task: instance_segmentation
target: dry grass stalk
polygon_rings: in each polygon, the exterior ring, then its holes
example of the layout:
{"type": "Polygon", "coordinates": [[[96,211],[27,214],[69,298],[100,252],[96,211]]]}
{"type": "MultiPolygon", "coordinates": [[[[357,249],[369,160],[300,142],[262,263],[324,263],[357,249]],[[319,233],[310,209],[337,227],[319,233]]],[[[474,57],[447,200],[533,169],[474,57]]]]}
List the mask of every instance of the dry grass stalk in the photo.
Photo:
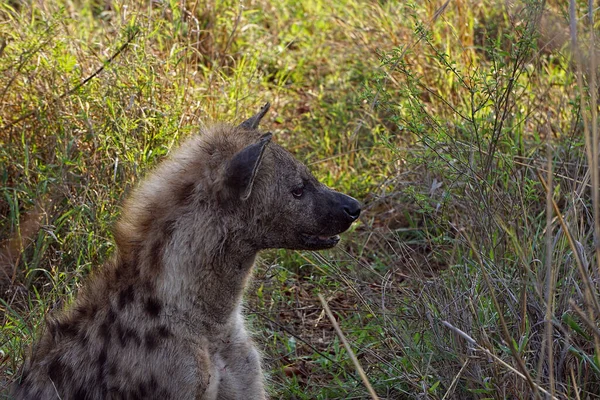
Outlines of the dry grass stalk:
{"type": "MultiPolygon", "coordinates": [[[[478,350],[483,352],[490,357],[491,357],[503,366],[521,378],[527,381],[528,377],[524,374],[520,372],[509,364],[504,361],[496,355],[487,349],[478,344],[477,342],[466,333],[459,329],[455,327],[451,324],[446,321],[442,321],[442,324],[460,336],[474,346],[478,350]]],[[[554,400],[559,398],[544,389],[536,383],[532,382],[533,387],[538,391],[549,397],[554,400]]],[[[536,392],[538,396],[540,394],[536,392]]]]}
{"type": "Polygon", "coordinates": [[[354,353],[350,345],[346,339],[338,324],[329,307],[326,301],[320,293],[318,296],[321,302],[326,313],[335,329],[337,334],[344,345],[353,363],[363,382],[365,386],[369,392],[373,400],[378,400],[379,398],[370,384],[369,380],[354,353]]]}

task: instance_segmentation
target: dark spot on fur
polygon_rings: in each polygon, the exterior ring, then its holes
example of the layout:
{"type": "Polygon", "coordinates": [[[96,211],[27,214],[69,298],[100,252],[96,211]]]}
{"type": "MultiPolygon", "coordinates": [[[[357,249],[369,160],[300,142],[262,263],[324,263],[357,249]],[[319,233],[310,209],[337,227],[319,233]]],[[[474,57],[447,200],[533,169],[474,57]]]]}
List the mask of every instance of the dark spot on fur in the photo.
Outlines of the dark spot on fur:
{"type": "Polygon", "coordinates": [[[85,317],[85,316],[87,312],[87,308],[81,305],[77,306],[73,309],[73,314],[74,318],[79,319],[85,317]]]}
{"type": "Polygon", "coordinates": [[[140,395],[138,392],[138,391],[131,390],[125,398],[129,400],[143,400],[144,398],[144,396],[140,396],[140,395]]]}
{"type": "Polygon", "coordinates": [[[111,326],[115,321],[117,316],[115,312],[112,308],[110,308],[107,314],[107,321],[111,326]]]}
{"type": "Polygon", "coordinates": [[[77,389],[72,398],[74,400],[84,400],[88,399],[88,394],[86,388],[85,388],[82,386],[77,389]]]}
{"type": "Polygon", "coordinates": [[[75,307],[73,311],[73,315],[74,319],[78,320],[85,319],[93,319],[96,315],[98,311],[98,306],[96,305],[91,305],[83,304],[85,305],[80,305],[75,307]]]}
{"type": "Polygon", "coordinates": [[[133,329],[124,327],[120,324],[117,324],[116,328],[117,336],[119,340],[121,347],[126,347],[131,341],[138,346],[142,345],[141,344],[141,340],[139,336],[133,329]]]}
{"type": "Polygon", "coordinates": [[[98,331],[99,335],[100,338],[105,342],[109,342],[110,340],[110,331],[111,327],[106,320],[105,322],[101,324],[98,331]]]}
{"type": "Polygon", "coordinates": [[[114,273],[114,277],[117,282],[122,280],[123,279],[124,271],[126,271],[126,264],[124,263],[115,268],[114,273]]]}
{"type": "Polygon", "coordinates": [[[94,319],[98,311],[98,307],[97,305],[93,305],[89,307],[89,316],[94,319]]]}
{"type": "Polygon", "coordinates": [[[97,363],[99,368],[103,368],[106,362],[107,358],[107,350],[105,346],[100,352],[98,356],[97,363]]]}
{"type": "Polygon", "coordinates": [[[161,325],[156,328],[157,335],[162,338],[166,338],[170,336],[171,334],[171,333],[167,326],[163,325],[161,325]]]}
{"type": "Polygon", "coordinates": [[[141,382],[138,387],[138,392],[142,398],[146,398],[147,394],[148,394],[147,385],[145,382],[141,382]]]}
{"type": "Polygon", "coordinates": [[[146,333],[144,338],[145,340],[145,344],[148,350],[153,350],[157,348],[161,339],[167,338],[171,336],[171,333],[167,326],[163,325],[157,327],[150,330],[146,333]]]}
{"type": "Polygon", "coordinates": [[[118,307],[121,311],[124,307],[133,302],[135,296],[134,291],[133,285],[129,285],[124,289],[119,292],[118,299],[118,307]]]}
{"type": "Polygon", "coordinates": [[[162,307],[161,303],[155,298],[151,297],[149,298],[148,298],[145,304],[145,310],[151,317],[156,318],[158,317],[161,311],[162,307]]]}
{"type": "Polygon", "coordinates": [[[145,344],[148,350],[152,351],[156,349],[158,345],[159,339],[154,332],[147,332],[145,336],[145,344]]]}
{"type": "Polygon", "coordinates": [[[60,387],[63,385],[65,378],[68,378],[70,375],[67,370],[64,364],[60,361],[58,357],[55,357],[48,365],[47,375],[51,379],[55,386],[60,387]]]}
{"type": "Polygon", "coordinates": [[[55,328],[52,336],[59,337],[73,337],[75,336],[80,332],[75,322],[63,322],[55,321],[55,328]]]}
{"type": "Polygon", "coordinates": [[[158,389],[158,383],[154,375],[152,375],[149,382],[149,388],[151,392],[156,392],[158,389]]]}
{"type": "Polygon", "coordinates": [[[111,338],[111,328],[115,321],[117,316],[115,312],[110,308],[107,314],[106,320],[100,325],[99,330],[99,335],[102,340],[106,343],[110,342],[111,338]]]}
{"type": "Polygon", "coordinates": [[[163,231],[165,235],[165,238],[171,238],[176,226],[176,222],[178,222],[174,219],[170,219],[165,222],[164,225],[163,231]]]}
{"type": "Polygon", "coordinates": [[[146,388],[150,391],[148,392],[153,394],[152,398],[168,399],[172,398],[172,397],[167,389],[165,388],[160,387],[157,381],[154,376],[152,376],[146,387],[146,388]]]}
{"type": "Polygon", "coordinates": [[[107,360],[107,350],[108,346],[105,344],[103,348],[101,350],[98,356],[97,361],[98,370],[97,373],[97,381],[94,386],[99,387],[99,386],[103,386],[104,380],[104,376],[106,368],[107,360]]]}
{"type": "Polygon", "coordinates": [[[138,275],[137,266],[137,262],[140,246],[131,244],[129,251],[128,256],[124,257],[116,266],[114,270],[114,276],[116,281],[126,281],[130,279],[134,278],[138,275]]]}

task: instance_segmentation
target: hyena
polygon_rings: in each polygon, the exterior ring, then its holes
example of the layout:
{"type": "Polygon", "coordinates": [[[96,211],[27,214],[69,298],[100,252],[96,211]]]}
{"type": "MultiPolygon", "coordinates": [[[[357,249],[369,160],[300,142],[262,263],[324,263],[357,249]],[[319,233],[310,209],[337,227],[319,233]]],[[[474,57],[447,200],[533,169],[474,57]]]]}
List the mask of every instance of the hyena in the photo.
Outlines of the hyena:
{"type": "Polygon", "coordinates": [[[361,213],[360,204],[351,197],[332,190],[317,181],[306,167],[280,146],[271,141],[271,134],[258,131],[258,124],[269,108],[268,102],[258,113],[238,126],[218,125],[188,140],[144,180],[125,203],[115,232],[116,250],[113,259],[93,274],[68,310],[50,320],[24,366],[22,376],[13,393],[19,399],[258,399],[266,399],[259,355],[244,326],[240,302],[259,250],[274,248],[317,250],[331,248],[338,243],[340,233],[348,229],[361,213]]]}

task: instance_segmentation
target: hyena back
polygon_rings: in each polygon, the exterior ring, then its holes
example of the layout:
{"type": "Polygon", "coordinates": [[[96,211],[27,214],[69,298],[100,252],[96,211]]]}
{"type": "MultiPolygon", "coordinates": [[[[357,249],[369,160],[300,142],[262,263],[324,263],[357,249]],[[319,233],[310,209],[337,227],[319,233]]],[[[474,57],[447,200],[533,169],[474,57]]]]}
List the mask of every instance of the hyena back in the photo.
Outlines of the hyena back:
{"type": "Polygon", "coordinates": [[[260,358],[245,329],[240,304],[257,252],[269,248],[316,250],[333,247],[339,240],[338,234],[346,230],[360,216],[359,202],[319,183],[303,164],[256,128],[269,107],[267,103],[259,113],[238,126],[220,125],[188,140],[144,180],[125,203],[115,234],[117,249],[113,260],[94,273],[67,311],[50,320],[24,366],[22,376],[13,393],[17,399],[223,399],[265,399],[260,358]]]}

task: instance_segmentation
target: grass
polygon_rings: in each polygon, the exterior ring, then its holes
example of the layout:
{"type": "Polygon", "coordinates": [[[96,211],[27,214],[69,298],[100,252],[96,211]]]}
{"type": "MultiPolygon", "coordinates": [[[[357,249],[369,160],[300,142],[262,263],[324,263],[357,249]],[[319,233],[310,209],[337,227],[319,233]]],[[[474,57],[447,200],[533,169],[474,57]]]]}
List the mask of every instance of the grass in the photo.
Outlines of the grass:
{"type": "Polygon", "coordinates": [[[335,251],[320,253],[275,251],[263,254],[247,297],[247,311],[264,357],[273,399],[369,399],[368,392],[317,297],[322,293],[380,399],[600,398],[599,261],[598,165],[597,99],[595,25],[584,2],[565,4],[527,2],[525,7],[509,6],[488,0],[432,3],[283,1],[98,2],[65,0],[40,3],[10,2],[0,5],[0,167],[0,353],[2,386],[11,382],[46,313],[68,303],[91,269],[101,264],[114,250],[111,230],[126,192],[182,138],[215,120],[240,121],[267,100],[274,104],[265,124],[280,143],[297,154],[324,183],[360,198],[366,205],[361,221],[335,251]]]}

